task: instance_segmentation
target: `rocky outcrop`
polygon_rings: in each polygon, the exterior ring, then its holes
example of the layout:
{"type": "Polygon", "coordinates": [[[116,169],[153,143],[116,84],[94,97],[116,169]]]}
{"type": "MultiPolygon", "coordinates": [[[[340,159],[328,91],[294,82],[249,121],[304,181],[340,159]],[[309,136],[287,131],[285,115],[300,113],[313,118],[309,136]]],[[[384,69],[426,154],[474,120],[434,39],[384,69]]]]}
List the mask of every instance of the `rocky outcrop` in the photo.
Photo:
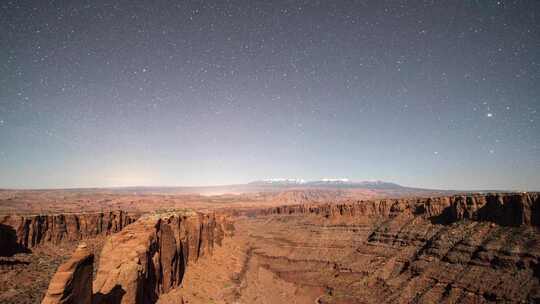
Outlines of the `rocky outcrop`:
{"type": "Polygon", "coordinates": [[[160,294],[165,293],[180,285],[189,262],[194,262],[202,256],[212,253],[215,243],[219,244],[224,236],[231,233],[230,224],[225,218],[209,214],[194,213],[184,214],[169,213],[157,215],[146,215],[120,232],[109,237],[101,253],[98,272],[93,286],[94,290],[94,303],[152,303],[156,302],[160,294]]]}
{"type": "Polygon", "coordinates": [[[451,204],[448,216],[448,220],[452,222],[464,219],[468,219],[478,221],[487,221],[496,223],[503,226],[540,226],[540,197],[539,193],[523,193],[519,194],[497,194],[478,196],[461,196],[455,197],[451,204]]]}
{"type": "Polygon", "coordinates": [[[25,248],[31,248],[44,243],[48,243],[57,244],[64,241],[78,241],[90,237],[101,235],[107,235],[121,230],[126,226],[136,220],[137,216],[133,214],[129,214],[122,211],[112,211],[110,212],[75,214],[39,215],[32,216],[10,215],[0,218],[0,225],[8,227],[15,231],[16,244],[25,248]]]}
{"type": "Polygon", "coordinates": [[[215,243],[221,246],[222,239],[225,237],[229,237],[234,235],[235,229],[234,223],[232,219],[228,216],[224,215],[220,214],[222,215],[215,215],[215,222],[217,227],[215,228],[214,233],[215,234],[214,241],[215,243]]]}
{"type": "Polygon", "coordinates": [[[329,218],[364,216],[388,218],[400,216],[428,218],[439,224],[448,224],[462,220],[483,221],[491,222],[504,226],[540,226],[540,193],[497,193],[495,194],[481,194],[459,195],[444,197],[364,201],[351,202],[336,204],[313,204],[289,205],[254,211],[247,211],[252,215],[270,215],[305,214],[322,215],[329,218]]]}
{"type": "Polygon", "coordinates": [[[46,294],[41,304],[92,304],[92,280],[94,256],[90,251],[85,244],[80,244],[75,251],[70,259],[59,267],[52,279],[46,294]]]}

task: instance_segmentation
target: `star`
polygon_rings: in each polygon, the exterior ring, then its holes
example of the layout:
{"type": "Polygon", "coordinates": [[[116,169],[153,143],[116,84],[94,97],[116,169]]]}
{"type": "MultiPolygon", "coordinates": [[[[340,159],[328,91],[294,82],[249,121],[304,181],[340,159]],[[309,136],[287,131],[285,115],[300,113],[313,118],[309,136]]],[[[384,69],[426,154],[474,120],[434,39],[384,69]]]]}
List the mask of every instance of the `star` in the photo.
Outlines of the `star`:
{"type": "MultiPolygon", "coordinates": [[[[341,168],[350,163],[350,171],[376,175],[390,167],[386,173],[421,186],[461,185],[469,188],[497,181],[512,186],[537,187],[540,177],[529,165],[540,162],[540,128],[538,106],[540,54],[534,47],[540,43],[540,28],[533,12],[540,11],[540,1],[497,1],[475,9],[448,1],[407,2],[390,0],[381,6],[380,1],[288,1],[286,6],[267,1],[225,1],[211,0],[183,3],[166,0],[158,5],[141,4],[131,6],[73,3],[67,8],[56,2],[32,0],[28,6],[10,0],[0,6],[10,13],[0,20],[4,30],[5,59],[0,66],[0,142],[5,144],[8,155],[22,155],[13,167],[25,167],[24,158],[37,162],[29,167],[64,173],[65,166],[53,169],[48,159],[74,152],[54,143],[65,138],[86,153],[73,154],[72,161],[84,163],[95,154],[95,166],[87,176],[96,176],[105,169],[98,165],[143,158],[149,167],[189,169],[187,162],[208,164],[217,159],[239,166],[230,175],[237,180],[242,171],[251,176],[270,167],[279,172],[294,169],[314,172],[341,168]],[[436,182],[425,173],[444,167],[448,173],[460,165],[478,173],[479,178],[458,178],[449,173],[436,182]],[[47,147],[37,158],[31,153],[37,136],[47,147]],[[309,157],[300,158],[287,142],[309,149],[309,157]],[[267,163],[245,162],[251,155],[262,156],[267,163]],[[512,163],[516,170],[531,179],[507,174],[512,163]],[[144,145],[133,145],[135,141],[148,144],[157,153],[148,154],[144,145]],[[501,175],[490,179],[489,167],[496,167],[501,175]],[[386,149],[390,142],[396,151],[386,149]],[[440,16],[441,10],[453,13],[440,16]],[[436,163],[424,162],[422,156],[436,163]]],[[[220,168],[205,167],[209,172],[163,173],[172,178],[162,182],[179,184],[186,175],[201,180],[220,168]]],[[[0,188],[14,180],[6,170],[0,170],[0,188]]],[[[18,180],[36,180],[22,174],[28,170],[13,170],[18,180]]],[[[73,175],[74,183],[85,179],[73,175]]]]}

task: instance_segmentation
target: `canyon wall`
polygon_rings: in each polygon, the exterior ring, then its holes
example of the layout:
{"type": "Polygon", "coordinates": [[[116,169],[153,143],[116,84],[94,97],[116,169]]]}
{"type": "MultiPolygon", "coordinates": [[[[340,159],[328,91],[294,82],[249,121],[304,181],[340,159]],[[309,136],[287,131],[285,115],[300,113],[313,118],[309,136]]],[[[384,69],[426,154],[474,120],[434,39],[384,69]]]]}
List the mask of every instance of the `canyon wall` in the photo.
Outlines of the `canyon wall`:
{"type": "Polygon", "coordinates": [[[108,235],[121,230],[126,226],[136,220],[138,216],[121,211],[113,211],[109,212],[72,214],[42,215],[27,216],[17,215],[9,215],[0,217],[0,240],[2,243],[3,251],[13,251],[8,248],[16,246],[26,249],[45,243],[57,244],[64,241],[78,241],[88,237],[100,235],[108,235]]]}
{"type": "Polygon", "coordinates": [[[250,215],[267,215],[308,214],[321,215],[332,218],[346,216],[365,216],[391,218],[396,216],[421,217],[431,219],[434,223],[447,224],[463,220],[483,221],[492,222],[504,226],[540,226],[540,193],[515,193],[503,194],[497,193],[493,194],[455,195],[456,196],[409,199],[395,199],[351,202],[336,204],[318,204],[286,205],[278,207],[246,212],[250,215]]]}
{"type": "Polygon", "coordinates": [[[185,215],[173,213],[154,215],[146,215],[120,232],[109,237],[101,253],[98,272],[93,285],[94,293],[94,303],[155,303],[160,295],[180,286],[189,261],[194,263],[202,256],[213,253],[214,244],[220,244],[224,236],[232,233],[232,223],[225,218],[209,214],[194,213],[185,215]]]}

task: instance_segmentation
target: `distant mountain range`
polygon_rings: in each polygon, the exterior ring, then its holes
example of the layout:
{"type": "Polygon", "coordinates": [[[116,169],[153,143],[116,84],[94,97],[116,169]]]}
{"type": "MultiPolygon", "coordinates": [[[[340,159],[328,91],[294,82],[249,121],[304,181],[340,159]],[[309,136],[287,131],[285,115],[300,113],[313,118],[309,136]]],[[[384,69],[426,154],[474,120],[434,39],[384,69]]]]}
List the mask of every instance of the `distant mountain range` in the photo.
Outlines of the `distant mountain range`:
{"type": "Polygon", "coordinates": [[[395,183],[377,180],[371,181],[352,181],[346,178],[324,178],[319,180],[307,181],[303,179],[293,178],[275,178],[271,179],[266,179],[252,182],[247,185],[256,186],[263,186],[286,187],[331,188],[351,188],[374,189],[402,189],[404,187],[395,183]]]}
{"type": "Polygon", "coordinates": [[[325,178],[317,180],[307,180],[299,178],[272,178],[270,179],[264,179],[243,184],[222,185],[210,186],[176,187],[134,187],[112,188],[111,190],[115,192],[127,192],[143,194],[145,193],[184,194],[216,195],[231,194],[249,194],[264,193],[271,195],[287,192],[294,192],[298,195],[304,193],[314,197],[328,196],[331,192],[333,196],[360,197],[395,197],[412,196],[416,195],[423,196],[446,192],[446,191],[416,188],[407,187],[391,182],[377,180],[357,181],[353,181],[346,178],[325,178]]]}
{"type": "MultiPolygon", "coordinates": [[[[300,202],[313,200],[320,201],[330,201],[334,198],[355,198],[359,199],[381,197],[390,197],[395,198],[399,197],[445,195],[456,193],[455,191],[415,188],[403,186],[395,183],[379,180],[353,181],[346,178],[324,178],[317,180],[307,180],[299,178],[271,178],[251,182],[244,184],[219,185],[211,186],[142,186],[102,188],[56,189],[55,191],[94,193],[104,192],[111,193],[128,193],[133,195],[142,194],[176,194],[209,196],[214,195],[236,195],[240,194],[260,196],[277,196],[277,200],[300,202]]],[[[48,191],[46,188],[41,191],[48,191]]]]}

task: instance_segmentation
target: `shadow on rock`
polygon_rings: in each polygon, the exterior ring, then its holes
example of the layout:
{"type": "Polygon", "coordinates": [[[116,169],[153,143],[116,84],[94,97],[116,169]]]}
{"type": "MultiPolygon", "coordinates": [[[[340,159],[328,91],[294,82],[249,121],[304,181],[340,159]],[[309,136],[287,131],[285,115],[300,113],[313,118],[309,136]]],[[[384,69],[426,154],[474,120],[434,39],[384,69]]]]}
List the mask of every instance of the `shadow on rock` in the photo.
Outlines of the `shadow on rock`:
{"type": "Polygon", "coordinates": [[[116,285],[110,292],[106,294],[100,293],[99,292],[93,295],[93,304],[116,304],[121,303],[121,301],[123,297],[126,293],[120,285],[116,285]]]}
{"type": "Polygon", "coordinates": [[[19,244],[17,241],[16,231],[10,226],[2,224],[0,224],[0,256],[7,257],[12,256],[18,253],[30,253],[31,251],[27,248],[19,244]]]}
{"type": "Polygon", "coordinates": [[[433,216],[430,219],[430,220],[432,224],[445,225],[449,225],[453,223],[455,221],[453,211],[451,207],[446,207],[439,215],[433,216]]]}

